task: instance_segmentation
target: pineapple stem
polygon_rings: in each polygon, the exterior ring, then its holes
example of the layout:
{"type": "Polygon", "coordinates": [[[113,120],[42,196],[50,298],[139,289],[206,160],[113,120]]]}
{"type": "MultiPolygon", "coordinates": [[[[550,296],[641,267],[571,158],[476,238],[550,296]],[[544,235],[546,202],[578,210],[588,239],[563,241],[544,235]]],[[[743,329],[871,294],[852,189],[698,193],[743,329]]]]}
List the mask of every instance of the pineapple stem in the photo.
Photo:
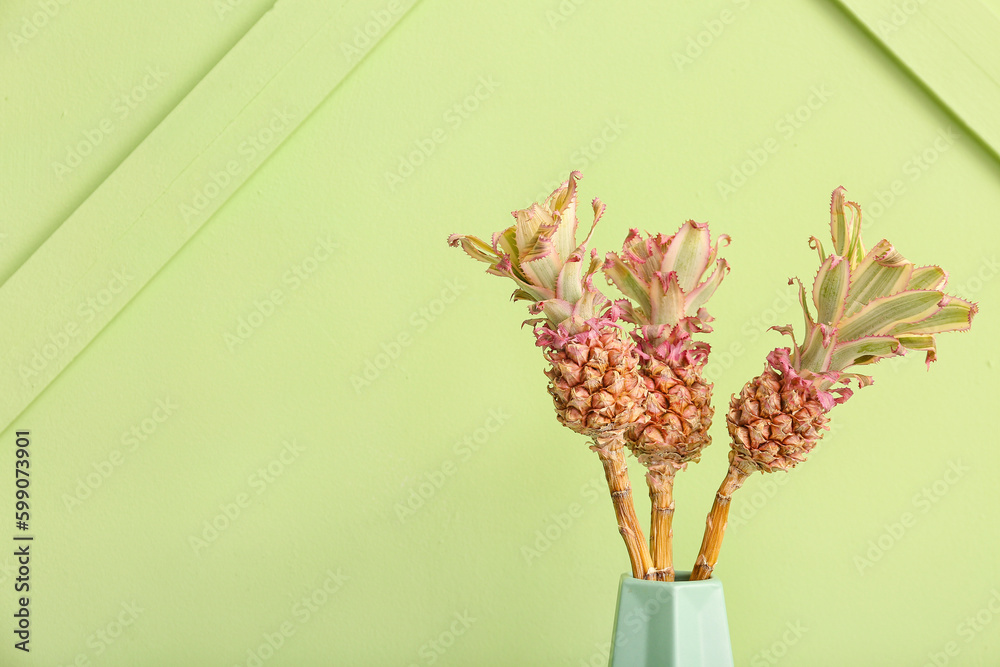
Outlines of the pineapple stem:
{"type": "Polygon", "coordinates": [[[597,452],[602,462],[614,506],[620,532],[625,542],[631,564],[633,577],[639,579],[646,578],[652,568],[651,556],[634,508],[631,487],[627,471],[626,459],[623,452],[624,440],[620,434],[609,438],[594,439],[595,444],[592,448],[597,452]]]}
{"type": "Polygon", "coordinates": [[[678,468],[669,462],[658,466],[651,466],[646,476],[651,504],[651,524],[650,547],[654,569],[650,578],[661,581],[674,581],[675,575],[672,557],[672,521],[674,513],[673,488],[674,479],[678,468]]]}
{"type": "Polygon", "coordinates": [[[729,470],[716,495],[715,500],[706,521],[706,528],[703,540],[690,580],[702,580],[710,578],[718,559],[725,531],[732,493],[742,485],[757,468],[749,461],[736,455],[731,449],[729,470]]]}

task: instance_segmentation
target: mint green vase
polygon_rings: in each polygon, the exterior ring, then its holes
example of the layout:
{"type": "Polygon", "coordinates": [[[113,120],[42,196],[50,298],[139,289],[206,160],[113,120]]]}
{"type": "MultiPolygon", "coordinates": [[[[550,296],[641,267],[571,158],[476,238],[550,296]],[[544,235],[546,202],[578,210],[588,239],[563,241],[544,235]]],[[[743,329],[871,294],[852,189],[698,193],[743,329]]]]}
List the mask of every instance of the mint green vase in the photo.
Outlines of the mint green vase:
{"type": "Polygon", "coordinates": [[[627,573],[621,576],[609,666],[614,667],[734,667],[722,583],[716,578],[700,581],[688,581],[689,572],[679,572],[674,582],[649,581],[634,578],[627,573]]]}

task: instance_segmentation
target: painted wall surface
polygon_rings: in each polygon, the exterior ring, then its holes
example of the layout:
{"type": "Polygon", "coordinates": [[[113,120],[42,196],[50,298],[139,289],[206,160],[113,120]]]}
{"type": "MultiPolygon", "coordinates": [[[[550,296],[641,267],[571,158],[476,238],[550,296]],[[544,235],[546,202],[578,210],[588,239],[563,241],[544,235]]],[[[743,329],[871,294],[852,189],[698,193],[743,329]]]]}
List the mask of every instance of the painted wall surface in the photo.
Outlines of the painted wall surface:
{"type": "MultiPolygon", "coordinates": [[[[599,463],[582,438],[556,423],[523,303],[509,302],[511,288],[444,242],[453,231],[487,237],[578,168],[583,202],[598,195],[609,207],[593,238],[600,251],[617,250],[630,227],[670,233],[690,218],[730,235],[732,272],[713,299],[714,444],[677,479],[674,531],[677,567],[693,565],[709,506],[726,469],[725,404],[785,339],[767,327],[801,322],[788,277],[811,279],[817,265],[807,237],[827,235],[829,193],[840,184],[864,207],[868,245],[887,237],[909,259],[949,270],[951,291],[981,304],[972,332],[940,336],[937,363],[928,371],[916,353],[872,368],[877,381],[832,413],[834,429],[799,469],[751,479],[736,496],[717,574],[724,583],[736,665],[995,665],[1000,663],[1000,593],[996,413],[1000,288],[1000,169],[993,152],[846,12],[830,1],[714,0],[702,3],[510,2],[182,0],[160,3],[11,0],[0,7],[0,473],[0,628],[2,665],[402,665],[606,665],[619,575],[629,568],[599,463]],[[28,529],[15,525],[18,432],[29,431],[28,529]],[[30,654],[15,649],[20,597],[29,597],[30,654]],[[30,545],[28,592],[16,592],[23,545],[30,545]]],[[[632,459],[632,486],[643,490],[642,470],[632,459]]]]}

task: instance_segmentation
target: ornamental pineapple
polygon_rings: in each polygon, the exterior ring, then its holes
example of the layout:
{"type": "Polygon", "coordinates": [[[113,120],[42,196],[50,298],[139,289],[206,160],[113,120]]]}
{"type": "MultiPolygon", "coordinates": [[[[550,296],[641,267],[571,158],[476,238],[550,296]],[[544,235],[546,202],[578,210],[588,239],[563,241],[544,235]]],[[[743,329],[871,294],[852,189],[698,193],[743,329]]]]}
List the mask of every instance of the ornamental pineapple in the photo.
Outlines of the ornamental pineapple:
{"type": "Polygon", "coordinates": [[[826,255],[818,238],[810,237],[810,247],[817,250],[821,264],[813,284],[811,297],[816,316],[811,313],[805,288],[799,281],[799,301],[804,314],[805,332],[799,345],[790,326],[771,327],[792,337],[793,347],[775,349],[769,354],[763,373],[746,384],[731,400],[726,422],[732,439],[731,466],[707,521],[705,538],[691,579],[708,578],[717,560],[731,495],[753,471],[789,470],[804,460],[828,427],[828,411],[853,395],[847,384],[853,380],[860,388],[872,384],[872,377],[846,370],[852,366],[870,365],[882,359],[905,354],[907,350],[923,351],[927,365],[936,360],[935,333],[968,330],[978,307],[972,302],[944,294],[948,274],[938,266],[918,266],[907,260],[884,238],[867,252],[861,242],[861,207],[844,199],[844,188],[837,188],[831,198],[831,231],[834,254],[826,255]]]}
{"type": "Polygon", "coordinates": [[[582,244],[576,245],[578,171],[574,173],[543,202],[513,212],[516,224],[493,235],[491,245],[473,236],[453,235],[448,238],[449,246],[461,246],[471,257],[488,264],[487,273],[510,278],[518,285],[512,299],[530,301],[529,313],[542,316],[531,320],[537,342],[549,364],[546,374],[558,421],[593,440],[592,448],[602,460],[614,502],[620,530],[628,548],[634,576],[643,579],[651,568],[649,552],[633,507],[623,450],[625,430],[642,417],[647,388],[638,371],[638,357],[633,341],[622,335],[616,322],[621,310],[593,286],[593,276],[601,267],[596,250],[587,251],[589,241],[605,207],[596,197],[592,203],[594,222],[582,244]]]}
{"type": "Polygon", "coordinates": [[[657,579],[672,581],[671,524],[673,513],[672,487],[674,475],[690,461],[698,461],[703,448],[712,443],[708,432],[714,412],[711,403],[712,384],[702,377],[710,348],[708,343],[693,340],[693,334],[708,333],[712,319],[703,306],[715,291],[730,268],[725,259],[716,259],[720,243],[729,241],[729,236],[722,235],[712,244],[708,225],[687,221],[672,237],[662,234],[642,236],[637,229],[631,230],[624,242],[621,254],[608,253],[604,267],[605,276],[630,300],[623,303],[623,318],[637,327],[631,334],[638,346],[641,372],[648,390],[645,406],[646,419],[638,421],[627,433],[628,446],[649,472],[646,477],[652,503],[651,548],[657,579]]]}

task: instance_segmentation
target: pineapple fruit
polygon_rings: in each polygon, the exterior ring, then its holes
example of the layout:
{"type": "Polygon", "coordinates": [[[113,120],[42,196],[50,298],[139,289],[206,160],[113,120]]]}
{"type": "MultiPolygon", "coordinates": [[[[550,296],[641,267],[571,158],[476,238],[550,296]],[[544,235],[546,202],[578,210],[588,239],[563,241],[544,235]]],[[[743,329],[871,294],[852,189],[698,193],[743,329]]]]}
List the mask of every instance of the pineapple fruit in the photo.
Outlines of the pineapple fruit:
{"type": "Polygon", "coordinates": [[[648,389],[639,371],[639,359],[634,342],[622,334],[616,320],[621,316],[620,306],[611,302],[593,284],[593,275],[602,267],[596,251],[586,249],[605,207],[596,197],[592,203],[594,222],[585,240],[577,245],[577,182],[581,174],[575,172],[543,202],[514,212],[515,224],[493,236],[489,244],[474,236],[452,235],[448,240],[449,245],[462,248],[470,257],[488,264],[487,273],[512,279],[517,286],[512,299],[530,301],[529,313],[541,316],[531,320],[536,340],[550,366],[545,370],[558,421],[567,427],[590,438],[603,464],[619,527],[626,544],[635,578],[645,578],[651,569],[651,556],[633,506],[624,453],[625,431],[643,418],[648,389]]]}
{"type": "Polygon", "coordinates": [[[607,277],[630,301],[622,302],[623,319],[636,326],[631,335],[636,342],[641,376],[648,390],[644,405],[645,418],[634,423],[626,432],[627,445],[647,470],[646,478],[651,502],[651,552],[656,580],[673,581],[672,545],[673,489],[674,475],[691,461],[699,461],[701,450],[712,442],[708,432],[714,412],[710,402],[712,386],[702,375],[710,348],[706,343],[694,340],[693,335],[711,332],[710,317],[704,307],[730,269],[725,259],[716,259],[720,243],[730,240],[723,234],[712,244],[708,225],[686,221],[674,235],[641,235],[637,229],[630,230],[620,254],[608,252],[603,269],[607,277]]]}
{"type": "Polygon", "coordinates": [[[732,439],[729,470],[707,518],[705,536],[691,577],[692,581],[710,577],[719,555],[731,496],[754,471],[788,470],[805,460],[829,425],[828,411],[851,397],[850,381],[862,387],[872,384],[872,377],[847,370],[915,350],[924,352],[927,365],[936,359],[935,333],[968,330],[978,307],[972,302],[944,294],[948,274],[938,266],[918,266],[907,260],[884,238],[867,252],[861,242],[861,209],[855,202],[845,201],[843,188],[836,189],[831,198],[831,230],[833,253],[826,256],[819,240],[812,236],[810,246],[818,252],[821,265],[809,296],[799,281],[799,299],[804,315],[805,329],[801,344],[795,339],[791,326],[772,328],[792,337],[792,347],[775,349],[769,354],[763,372],[745,385],[731,400],[726,422],[732,439]],[[816,312],[815,320],[808,304],[810,297],[816,312]]]}

